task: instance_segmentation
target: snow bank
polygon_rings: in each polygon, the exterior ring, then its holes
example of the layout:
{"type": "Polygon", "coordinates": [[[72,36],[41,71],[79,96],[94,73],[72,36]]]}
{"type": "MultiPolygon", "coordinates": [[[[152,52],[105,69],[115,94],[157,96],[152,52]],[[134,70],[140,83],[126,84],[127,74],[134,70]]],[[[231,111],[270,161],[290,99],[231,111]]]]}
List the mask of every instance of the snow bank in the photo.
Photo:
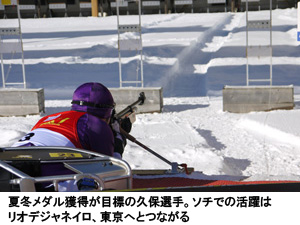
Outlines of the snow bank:
{"type": "MultiPolygon", "coordinates": [[[[233,114],[222,111],[222,89],[224,85],[246,85],[245,54],[245,13],[176,14],[162,15],[143,15],[142,20],[145,86],[161,86],[164,91],[164,113],[138,115],[137,120],[133,127],[132,134],[140,141],[171,161],[185,163],[203,173],[196,173],[191,176],[238,178],[247,176],[249,180],[270,179],[290,179],[299,180],[300,170],[299,104],[300,98],[299,61],[299,44],[296,40],[296,26],[297,18],[295,9],[273,10],[273,85],[295,85],[295,109],[290,111],[279,111],[243,114],[233,114]]],[[[52,113],[69,109],[71,97],[75,88],[84,82],[97,81],[111,87],[119,87],[116,16],[101,18],[62,18],[40,19],[22,19],[26,69],[28,86],[32,88],[44,88],[46,96],[46,114],[52,113]]],[[[41,116],[0,118],[1,146],[9,146],[31,129],[41,116]]],[[[133,143],[128,143],[124,156],[132,168],[156,169],[170,167],[133,143]]],[[[124,65],[123,73],[135,76],[137,63],[135,53],[125,52],[122,56],[124,65]]],[[[254,59],[250,61],[252,73],[259,75],[268,73],[268,61],[254,59]]],[[[6,69],[11,63],[12,67],[8,80],[20,73],[19,60],[9,58],[6,69]]],[[[265,42],[265,31],[254,30],[251,34],[254,38],[254,42],[265,42]]],[[[264,19],[268,16],[269,11],[250,12],[251,18],[264,19]]],[[[122,23],[130,24],[138,20],[137,16],[122,16],[122,23]]],[[[0,20],[0,27],[14,26],[17,20],[0,20]]]]}

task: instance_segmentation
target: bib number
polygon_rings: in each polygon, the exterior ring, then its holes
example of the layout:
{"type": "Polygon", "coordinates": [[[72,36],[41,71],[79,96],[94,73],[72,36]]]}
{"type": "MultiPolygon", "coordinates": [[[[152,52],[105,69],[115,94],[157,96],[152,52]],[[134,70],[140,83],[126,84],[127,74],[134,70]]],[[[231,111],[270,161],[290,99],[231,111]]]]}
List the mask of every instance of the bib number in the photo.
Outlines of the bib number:
{"type": "Polygon", "coordinates": [[[35,135],[32,131],[31,133],[26,134],[24,137],[19,140],[19,142],[28,141],[35,135]]]}

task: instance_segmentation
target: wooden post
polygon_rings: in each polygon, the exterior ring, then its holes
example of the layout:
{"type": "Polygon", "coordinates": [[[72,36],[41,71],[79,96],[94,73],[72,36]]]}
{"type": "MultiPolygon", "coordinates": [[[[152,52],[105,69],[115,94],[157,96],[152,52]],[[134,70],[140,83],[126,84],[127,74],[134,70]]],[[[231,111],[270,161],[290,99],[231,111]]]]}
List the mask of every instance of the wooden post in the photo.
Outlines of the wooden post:
{"type": "Polygon", "coordinates": [[[99,14],[98,7],[98,0],[93,0],[91,1],[92,5],[92,16],[94,17],[98,17],[98,12],[99,14]]]}
{"type": "Polygon", "coordinates": [[[235,0],[231,0],[231,12],[235,12],[235,0]]]}

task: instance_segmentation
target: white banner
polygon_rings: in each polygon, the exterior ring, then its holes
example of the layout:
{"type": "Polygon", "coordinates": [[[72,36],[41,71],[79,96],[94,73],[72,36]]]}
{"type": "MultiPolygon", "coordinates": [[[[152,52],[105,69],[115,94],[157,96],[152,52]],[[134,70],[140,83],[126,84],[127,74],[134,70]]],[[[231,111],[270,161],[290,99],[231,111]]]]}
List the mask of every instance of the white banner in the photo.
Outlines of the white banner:
{"type": "Polygon", "coordinates": [[[145,224],[149,225],[168,224],[228,224],[232,225],[251,224],[299,224],[299,211],[300,192],[89,192],[55,193],[15,193],[0,193],[1,201],[1,224],[28,224],[32,225],[49,224],[68,224],[72,225],[77,224],[116,224],[126,225],[145,224]]]}
{"type": "Polygon", "coordinates": [[[247,1],[250,2],[260,2],[260,0],[241,0],[242,3],[246,3],[247,1]]]}
{"type": "Polygon", "coordinates": [[[35,5],[19,5],[19,9],[22,10],[35,10],[35,5]]]}
{"type": "Polygon", "coordinates": [[[173,4],[178,5],[192,5],[193,3],[193,1],[191,0],[175,0],[175,3],[173,4]]]}
{"type": "Polygon", "coordinates": [[[142,5],[145,6],[160,6],[160,1],[142,1],[142,5]]]}
{"type": "MultiPolygon", "coordinates": [[[[128,2],[120,1],[118,4],[119,7],[128,7],[128,2]]],[[[111,2],[111,7],[117,7],[117,2],[111,2]]]]}
{"type": "Polygon", "coordinates": [[[211,4],[226,4],[226,0],[208,0],[208,2],[206,3],[211,4]]]}
{"type": "Polygon", "coordinates": [[[50,9],[66,9],[66,4],[64,3],[58,3],[56,4],[50,3],[49,6],[50,9]]]}
{"type": "Polygon", "coordinates": [[[92,8],[92,7],[91,3],[84,3],[80,2],[80,7],[81,9],[85,9],[92,8]]]}

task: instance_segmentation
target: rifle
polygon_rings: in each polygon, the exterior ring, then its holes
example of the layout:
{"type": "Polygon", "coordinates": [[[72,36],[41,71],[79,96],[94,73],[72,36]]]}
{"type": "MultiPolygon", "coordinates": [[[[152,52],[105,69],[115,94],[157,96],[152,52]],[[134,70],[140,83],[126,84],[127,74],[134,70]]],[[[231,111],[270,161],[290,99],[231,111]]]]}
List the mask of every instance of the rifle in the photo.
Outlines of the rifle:
{"type": "MultiPolygon", "coordinates": [[[[134,137],[128,133],[120,127],[120,131],[122,135],[123,135],[129,140],[143,148],[166,163],[170,165],[172,169],[171,172],[172,173],[177,173],[183,169],[188,175],[188,172],[187,165],[183,163],[184,164],[179,164],[176,162],[171,162],[167,159],[157,153],[151,149],[140,142],[134,137]],[[178,168],[181,167],[183,168],[178,168]]],[[[134,106],[138,104],[140,105],[144,104],[144,102],[146,98],[144,92],[141,92],[139,97],[137,101],[128,106],[123,110],[120,113],[116,114],[114,118],[120,120],[125,117],[126,117],[134,112],[134,106]]]]}

